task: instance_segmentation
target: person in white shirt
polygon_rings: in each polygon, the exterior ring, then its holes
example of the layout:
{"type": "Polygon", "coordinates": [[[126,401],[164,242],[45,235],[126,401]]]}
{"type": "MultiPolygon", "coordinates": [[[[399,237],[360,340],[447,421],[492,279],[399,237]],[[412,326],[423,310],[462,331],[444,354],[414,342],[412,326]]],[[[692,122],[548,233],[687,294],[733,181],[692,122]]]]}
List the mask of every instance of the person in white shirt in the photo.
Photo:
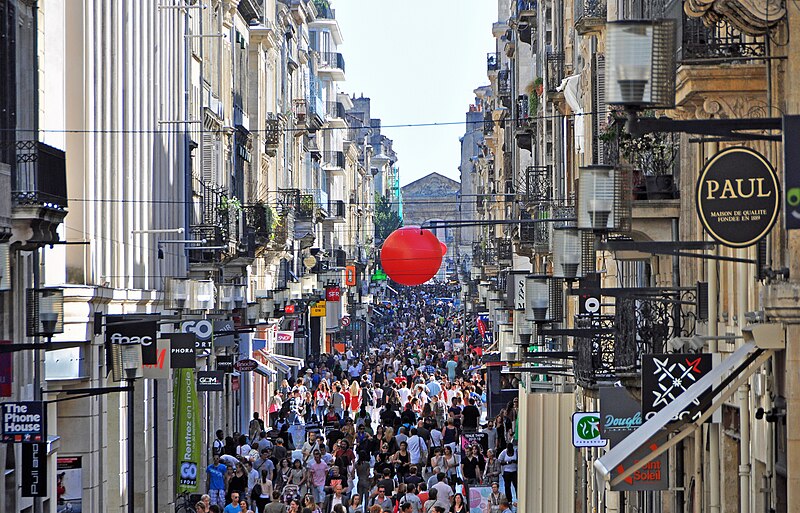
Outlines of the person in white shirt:
{"type": "Polygon", "coordinates": [[[401,382],[401,388],[397,390],[401,402],[401,406],[405,406],[408,402],[409,398],[411,394],[411,390],[406,386],[405,382],[401,382]]]}
{"type": "Polygon", "coordinates": [[[416,428],[411,428],[411,436],[407,439],[408,449],[410,456],[410,461],[411,465],[419,465],[424,458],[427,451],[427,447],[423,439],[419,436],[416,428]]]}
{"type": "Polygon", "coordinates": [[[260,475],[258,471],[253,468],[253,464],[251,461],[247,461],[245,464],[248,480],[246,495],[249,498],[255,485],[260,482],[260,475]]]}
{"type": "Polygon", "coordinates": [[[236,450],[236,455],[241,458],[248,458],[249,454],[252,449],[252,447],[247,443],[245,435],[240,435],[239,440],[239,444],[236,450]]]}
{"type": "Polygon", "coordinates": [[[515,451],[512,443],[509,443],[505,449],[499,454],[498,461],[501,463],[506,497],[509,501],[512,496],[512,484],[516,492],[517,486],[517,463],[518,457],[515,451]]]}
{"type": "Polygon", "coordinates": [[[452,489],[446,481],[447,476],[444,472],[440,472],[437,476],[437,483],[431,487],[437,491],[437,495],[436,504],[449,509],[450,505],[450,499],[454,494],[452,489]]]}

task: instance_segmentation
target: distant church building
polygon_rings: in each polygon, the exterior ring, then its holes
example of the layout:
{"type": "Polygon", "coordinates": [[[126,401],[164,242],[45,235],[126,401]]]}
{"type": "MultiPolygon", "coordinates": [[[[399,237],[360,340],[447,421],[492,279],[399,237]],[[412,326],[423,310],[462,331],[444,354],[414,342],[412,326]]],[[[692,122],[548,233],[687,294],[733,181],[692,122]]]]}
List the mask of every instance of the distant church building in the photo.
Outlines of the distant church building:
{"type": "MultiPolygon", "coordinates": [[[[459,182],[435,172],[402,187],[403,209],[403,226],[428,224],[432,221],[450,221],[460,219],[458,203],[458,197],[461,187],[459,182]]],[[[455,269],[455,245],[457,238],[457,229],[447,228],[431,229],[441,241],[448,245],[448,250],[437,278],[441,280],[445,279],[447,272],[455,269]]]]}

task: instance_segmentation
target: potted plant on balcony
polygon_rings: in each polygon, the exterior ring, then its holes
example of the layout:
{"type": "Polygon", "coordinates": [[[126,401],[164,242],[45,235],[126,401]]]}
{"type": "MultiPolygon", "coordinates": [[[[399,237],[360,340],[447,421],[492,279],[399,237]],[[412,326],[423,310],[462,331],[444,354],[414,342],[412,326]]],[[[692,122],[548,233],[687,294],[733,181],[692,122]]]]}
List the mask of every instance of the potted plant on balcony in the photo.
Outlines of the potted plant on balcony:
{"type": "Polygon", "coordinates": [[[601,133],[599,139],[609,144],[617,144],[619,155],[634,168],[634,198],[654,200],[659,199],[673,199],[676,195],[674,180],[672,173],[674,163],[678,153],[678,147],[671,134],[663,133],[653,133],[645,134],[639,137],[634,137],[624,130],[621,123],[611,123],[606,130],[601,133]]]}

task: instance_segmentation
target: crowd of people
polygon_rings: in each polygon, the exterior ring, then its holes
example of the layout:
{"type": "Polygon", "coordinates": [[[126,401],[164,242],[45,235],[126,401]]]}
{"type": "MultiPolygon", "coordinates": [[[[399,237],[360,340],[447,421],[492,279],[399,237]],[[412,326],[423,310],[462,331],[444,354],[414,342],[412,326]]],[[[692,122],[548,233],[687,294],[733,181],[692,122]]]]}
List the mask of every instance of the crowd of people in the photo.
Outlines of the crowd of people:
{"type": "Polygon", "coordinates": [[[199,513],[460,513],[469,511],[470,487],[487,487],[486,513],[496,513],[512,509],[516,492],[517,454],[515,450],[516,400],[511,401],[499,416],[486,418],[486,384],[480,372],[480,353],[462,338],[462,311],[452,299],[457,293],[446,285],[403,288],[379,307],[370,345],[361,352],[349,347],[345,353],[321,354],[295,380],[283,380],[270,400],[267,419],[254,412],[247,431],[229,436],[218,430],[211,448],[213,462],[206,468],[208,491],[195,506],[199,513]]]}

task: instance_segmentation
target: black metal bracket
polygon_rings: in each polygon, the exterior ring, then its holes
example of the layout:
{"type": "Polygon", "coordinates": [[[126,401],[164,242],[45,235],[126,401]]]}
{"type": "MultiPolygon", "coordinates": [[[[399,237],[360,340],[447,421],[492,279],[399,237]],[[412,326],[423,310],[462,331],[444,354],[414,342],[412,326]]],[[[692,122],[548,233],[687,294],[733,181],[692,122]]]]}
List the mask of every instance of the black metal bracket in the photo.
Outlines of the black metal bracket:
{"type": "Polygon", "coordinates": [[[637,111],[632,109],[626,111],[627,117],[625,128],[632,136],[637,137],[650,133],[658,132],[669,133],[683,133],[710,136],[716,136],[734,141],[760,140],[781,141],[782,135],[753,134],[745,131],[762,130],[774,130],[781,131],[783,127],[783,118],[750,118],[728,119],[703,119],[677,120],[666,117],[653,118],[647,117],[639,117],[637,111]]]}
{"type": "Polygon", "coordinates": [[[694,253],[689,250],[707,250],[712,249],[718,244],[713,242],[697,241],[641,241],[619,240],[607,240],[609,241],[597,243],[597,249],[611,252],[620,251],[633,251],[655,255],[659,255],[674,256],[741,263],[756,264],[756,260],[701,253],[694,253]]]}
{"type": "Polygon", "coordinates": [[[42,394],[56,394],[63,393],[70,397],[67,397],[44,401],[45,404],[56,403],[71,400],[75,400],[114,393],[134,391],[134,388],[131,384],[127,386],[119,387],[109,387],[87,388],[76,389],[54,390],[42,390],[42,394]]]}

